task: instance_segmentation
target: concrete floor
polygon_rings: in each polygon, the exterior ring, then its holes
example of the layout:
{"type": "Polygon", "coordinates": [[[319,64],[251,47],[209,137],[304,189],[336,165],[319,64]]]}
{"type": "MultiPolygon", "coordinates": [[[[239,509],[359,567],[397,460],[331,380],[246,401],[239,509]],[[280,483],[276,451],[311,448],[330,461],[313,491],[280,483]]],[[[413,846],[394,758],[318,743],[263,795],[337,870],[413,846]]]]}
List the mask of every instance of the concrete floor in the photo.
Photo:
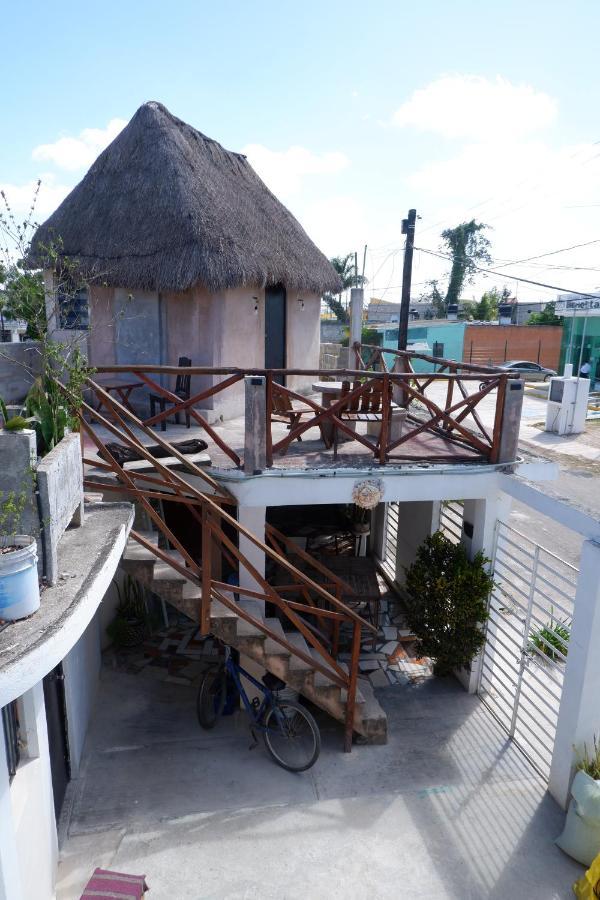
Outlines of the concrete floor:
{"type": "Polygon", "coordinates": [[[58,900],[77,898],[95,865],[147,876],[153,900],[178,898],[425,898],[547,900],[572,896],[570,886],[583,871],[552,844],[562,827],[563,815],[520,753],[510,745],[478,698],[465,694],[453,679],[430,679],[421,684],[383,688],[377,694],[389,714],[389,745],[381,747],[356,746],[348,756],[341,752],[341,727],[321,716],[323,750],[314,769],[296,776],[275,767],[261,746],[251,751],[244,716],[223,719],[212,733],[202,732],[196,724],[193,687],[157,681],[149,668],[136,675],[105,668],[79,781],[72,783],[72,815],[59,869],[58,900]]]}

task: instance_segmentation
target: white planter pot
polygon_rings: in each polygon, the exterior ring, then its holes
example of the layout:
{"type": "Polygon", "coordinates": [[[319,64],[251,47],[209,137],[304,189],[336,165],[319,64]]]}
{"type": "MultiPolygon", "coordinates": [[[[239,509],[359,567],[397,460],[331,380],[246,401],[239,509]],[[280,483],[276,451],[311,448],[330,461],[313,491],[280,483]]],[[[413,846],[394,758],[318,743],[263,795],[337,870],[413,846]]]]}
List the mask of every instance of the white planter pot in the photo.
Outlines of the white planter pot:
{"type": "Polygon", "coordinates": [[[40,597],[37,564],[37,547],[35,539],[24,535],[17,535],[13,537],[0,539],[0,547],[15,546],[19,548],[6,553],[0,553],[0,619],[15,620],[29,616],[40,607],[40,597]]]}

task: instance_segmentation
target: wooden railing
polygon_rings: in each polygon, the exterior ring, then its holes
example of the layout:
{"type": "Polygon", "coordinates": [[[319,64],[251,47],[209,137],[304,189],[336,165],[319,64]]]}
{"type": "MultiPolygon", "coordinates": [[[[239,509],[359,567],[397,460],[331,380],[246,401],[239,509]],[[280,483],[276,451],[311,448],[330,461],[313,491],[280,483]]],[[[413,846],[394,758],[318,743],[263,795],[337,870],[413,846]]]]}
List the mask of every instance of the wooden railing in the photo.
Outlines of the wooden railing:
{"type": "MultiPolygon", "coordinates": [[[[369,455],[381,464],[408,459],[427,462],[455,462],[467,460],[500,462],[499,453],[508,373],[501,370],[418,354],[373,347],[353,348],[356,368],[335,370],[303,369],[274,370],[140,365],[99,367],[97,371],[102,375],[128,376],[165,400],[166,409],[142,421],[144,426],[154,428],[177,413],[188,413],[193,421],[236,468],[244,466],[244,438],[236,445],[224,435],[224,430],[210,424],[201,406],[222,394],[226,403],[230,391],[243,382],[247,375],[259,380],[266,426],[262,430],[264,465],[271,467],[276,457],[285,456],[294,442],[311,429],[318,429],[325,449],[331,449],[335,437],[343,436],[364,446],[369,455]],[[346,383],[346,393],[340,394],[329,404],[294,390],[281,383],[282,376],[303,376],[309,385],[311,379],[326,378],[346,383]],[[349,421],[348,410],[368,405],[370,396],[376,391],[382,396],[377,437],[365,434],[349,421]],[[221,380],[183,400],[157,381],[157,377],[180,374],[221,380]],[[300,405],[305,412],[282,434],[280,409],[283,401],[291,411],[300,405]],[[495,393],[493,425],[486,425],[481,414],[481,403],[495,393]],[[415,373],[412,363],[416,358],[437,366],[436,372],[415,373]],[[395,425],[399,409],[407,411],[400,431],[395,425]],[[423,434],[441,439],[424,446],[418,441],[423,434]],[[386,361],[390,356],[395,360],[391,370],[386,361]],[[441,398],[439,386],[445,387],[441,398]]],[[[90,380],[90,386],[104,406],[107,394],[98,380],[90,380]]],[[[245,433],[248,439],[249,425],[246,420],[245,433]]]]}
{"type": "Polygon", "coordinates": [[[180,553],[181,562],[134,529],[130,534],[138,543],[192,582],[201,587],[198,615],[202,635],[210,634],[211,602],[217,600],[314,669],[347,691],[344,749],[349,752],[351,748],[362,629],[374,631],[374,627],[340,600],[341,591],[351,592],[350,588],[319,562],[309,557],[310,565],[320,574],[318,582],[292,564],[284,548],[289,548],[289,540],[274,528],[268,527],[265,541],[253,534],[224,509],[225,505],[236,506],[236,500],[203,469],[198,467],[133,412],[90,379],[88,385],[102,402],[102,412],[87,402],[82,403],[79,415],[81,433],[96,449],[98,457],[84,456],[84,487],[88,490],[126,494],[145,511],[168,545],[180,553]],[[201,537],[201,565],[167,524],[152,501],[158,499],[185,504],[198,524],[198,532],[201,537]],[[236,595],[275,605],[278,611],[303,637],[316,656],[306,654],[275,631],[236,600],[236,595]],[[232,535],[246,539],[276,563],[286,574],[286,591],[272,585],[240,551],[232,535]],[[152,465],[152,473],[125,469],[108,446],[107,434],[152,465]],[[143,441],[145,435],[179,463],[186,475],[197,476],[200,486],[193,484],[153,455],[143,441]],[[214,569],[213,550],[215,545],[237,573],[237,582],[252,582],[253,588],[221,581],[220,571],[214,569]],[[348,671],[337,662],[339,630],[343,622],[352,629],[352,649],[348,671]],[[332,629],[329,638],[320,634],[312,622],[331,622],[332,629]],[[301,595],[304,603],[284,597],[287,590],[301,595]]]}

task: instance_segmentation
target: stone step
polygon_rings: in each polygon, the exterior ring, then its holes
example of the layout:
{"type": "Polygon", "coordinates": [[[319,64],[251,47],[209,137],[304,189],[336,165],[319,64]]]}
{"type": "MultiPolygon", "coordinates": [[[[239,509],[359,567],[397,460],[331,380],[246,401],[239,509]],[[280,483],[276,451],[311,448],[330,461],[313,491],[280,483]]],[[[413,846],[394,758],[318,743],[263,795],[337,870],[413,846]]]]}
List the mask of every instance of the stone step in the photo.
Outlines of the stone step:
{"type": "Polygon", "coordinates": [[[212,600],[210,607],[210,619],[211,631],[218,636],[221,640],[230,645],[235,644],[237,636],[238,626],[240,618],[235,612],[219,600],[212,600]]]}
{"type": "MultiPolygon", "coordinates": [[[[298,631],[285,632],[279,619],[273,618],[264,619],[264,606],[260,601],[241,597],[238,605],[254,617],[257,623],[253,626],[219,601],[213,599],[211,605],[211,631],[228,645],[235,647],[287,683],[339,721],[345,721],[347,691],[336,683],[326,673],[318,671],[283,647],[277,640],[268,637],[260,627],[263,623],[277,635],[324,666],[328,664],[298,631]]],[[[152,590],[195,621],[199,621],[201,586],[174,569],[168,564],[131,539],[128,543],[122,562],[123,568],[144,583],[148,583],[152,590]]],[[[360,678],[357,688],[354,718],[354,729],[367,738],[368,743],[385,743],[387,739],[387,717],[377,700],[368,681],[360,678]]],[[[167,550],[168,557],[184,566],[183,557],[177,551],[167,550]]],[[[143,535],[157,545],[157,532],[147,532],[143,535]]],[[[347,672],[346,664],[340,666],[347,672]]]]}
{"type": "MultiPolygon", "coordinates": [[[[130,537],[127,542],[125,550],[120,561],[120,565],[123,570],[143,583],[148,584],[152,578],[155,564],[158,558],[153,552],[130,537]]],[[[157,536],[156,532],[146,532],[141,535],[156,547],[157,545],[157,536]]]]}
{"type": "MultiPolygon", "coordinates": [[[[271,655],[275,655],[284,657],[290,659],[290,652],[275,639],[267,637],[265,643],[265,652],[271,655]]],[[[275,634],[283,640],[287,639],[282,626],[280,620],[276,618],[265,618],[265,625],[275,634]]]]}

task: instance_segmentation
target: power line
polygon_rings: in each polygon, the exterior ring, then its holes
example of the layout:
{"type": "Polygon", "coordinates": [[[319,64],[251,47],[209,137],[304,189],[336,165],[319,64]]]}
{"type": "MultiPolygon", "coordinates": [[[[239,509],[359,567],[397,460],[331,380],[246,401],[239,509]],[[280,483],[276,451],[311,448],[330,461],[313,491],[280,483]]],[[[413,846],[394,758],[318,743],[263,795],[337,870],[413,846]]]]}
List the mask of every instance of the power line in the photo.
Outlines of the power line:
{"type": "MultiPolygon", "coordinates": [[[[485,215],[493,221],[528,206],[533,200],[539,189],[544,187],[546,179],[534,180],[531,175],[517,183],[513,183],[513,191],[509,197],[500,199],[500,213],[491,216],[485,215]],[[528,182],[533,182],[532,186],[529,191],[530,196],[528,201],[515,209],[506,209],[517,196],[517,192],[521,193],[528,182]],[[505,209],[501,210],[504,205],[505,209]]],[[[489,204],[499,199],[493,195],[467,208],[462,214],[464,216],[489,204]]],[[[565,163],[571,163],[579,154],[599,145],[600,141],[595,141],[590,145],[579,148],[565,159],[565,163]]],[[[440,225],[451,222],[451,217],[446,217],[419,230],[422,234],[440,225]]],[[[579,161],[573,165],[580,166],[587,165],[597,159],[600,154],[595,153],[587,159],[579,161]]]]}
{"type": "MultiPolygon", "coordinates": [[[[470,265],[476,270],[483,273],[503,276],[510,280],[521,282],[544,288],[561,292],[575,294],[580,297],[592,299],[597,299],[598,295],[579,291],[539,282],[529,279],[507,273],[498,272],[497,270],[483,268],[470,261],[470,265]]],[[[452,257],[441,253],[423,248],[415,248],[427,254],[440,258],[452,261],[452,257]]]]}
{"type": "Polygon", "coordinates": [[[575,249],[595,244],[600,243],[600,239],[595,239],[593,240],[581,243],[564,248],[562,248],[526,258],[503,263],[502,265],[511,265],[529,262],[530,261],[540,259],[549,256],[555,255],[575,249]]]}

